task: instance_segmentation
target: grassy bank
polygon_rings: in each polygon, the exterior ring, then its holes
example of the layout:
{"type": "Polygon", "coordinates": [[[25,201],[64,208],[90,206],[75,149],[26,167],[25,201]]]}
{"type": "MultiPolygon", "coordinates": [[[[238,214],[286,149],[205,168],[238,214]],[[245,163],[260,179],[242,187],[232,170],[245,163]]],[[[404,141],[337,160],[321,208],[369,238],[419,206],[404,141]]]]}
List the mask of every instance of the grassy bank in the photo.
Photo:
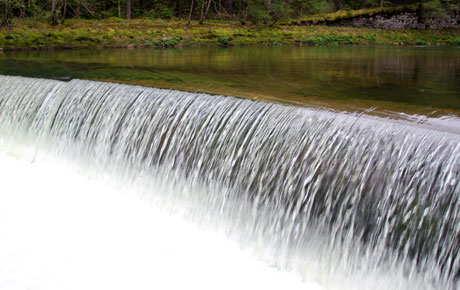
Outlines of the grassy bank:
{"type": "Polygon", "coordinates": [[[193,21],[190,26],[183,20],[152,20],[144,19],[124,20],[115,18],[100,20],[88,20],[70,19],[60,26],[51,26],[45,20],[25,19],[15,19],[12,26],[0,30],[0,49],[5,50],[95,48],[112,47],[172,47],[195,46],[260,45],[277,45],[281,44],[294,45],[337,45],[342,44],[365,45],[460,45],[460,29],[438,30],[400,30],[396,31],[376,29],[322,26],[282,25],[274,27],[243,25],[237,22],[225,21],[207,21],[203,26],[193,21]]]}

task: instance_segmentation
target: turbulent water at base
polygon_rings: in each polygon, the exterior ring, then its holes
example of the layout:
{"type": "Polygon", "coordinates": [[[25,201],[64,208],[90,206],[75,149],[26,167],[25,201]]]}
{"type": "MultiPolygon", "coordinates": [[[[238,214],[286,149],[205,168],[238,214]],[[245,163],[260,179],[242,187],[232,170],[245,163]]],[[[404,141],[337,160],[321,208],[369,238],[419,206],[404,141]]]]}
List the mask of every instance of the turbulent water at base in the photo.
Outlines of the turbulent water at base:
{"type": "Polygon", "coordinates": [[[355,116],[234,98],[80,80],[64,82],[50,80],[0,76],[0,143],[11,148],[32,143],[36,148],[111,174],[125,183],[142,189],[143,194],[148,194],[150,187],[161,187],[161,201],[171,207],[183,207],[189,219],[219,228],[263,260],[281,269],[298,272],[306,279],[313,279],[331,289],[335,278],[343,289],[457,289],[460,270],[460,136],[355,116]]]}

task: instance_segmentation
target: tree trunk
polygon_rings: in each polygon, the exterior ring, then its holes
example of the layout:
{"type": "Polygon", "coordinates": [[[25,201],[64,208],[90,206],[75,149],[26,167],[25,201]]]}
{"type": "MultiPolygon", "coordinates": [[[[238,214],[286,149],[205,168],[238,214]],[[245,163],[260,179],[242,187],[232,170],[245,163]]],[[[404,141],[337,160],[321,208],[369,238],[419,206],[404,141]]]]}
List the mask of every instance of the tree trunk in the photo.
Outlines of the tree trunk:
{"type": "Polygon", "coordinates": [[[174,9],[175,13],[174,13],[176,17],[179,17],[181,14],[181,9],[180,0],[176,0],[175,4],[175,8],[174,9]]]}
{"type": "Polygon", "coordinates": [[[224,8],[229,16],[232,18],[233,18],[233,12],[234,14],[233,5],[233,0],[224,0],[224,8]]]}
{"type": "Polygon", "coordinates": [[[67,2],[65,2],[62,10],[62,17],[60,23],[61,24],[65,23],[64,22],[65,16],[66,18],[67,8],[67,2]]]}
{"type": "Polygon", "coordinates": [[[139,0],[139,8],[141,16],[145,11],[147,6],[147,4],[145,0],[139,0]]]}
{"type": "Polygon", "coordinates": [[[205,18],[210,8],[211,2],[211,0],[208,0],[208,2],[206,6],[206,1],[203,1],[203,2],[201,10],[201,14],[199,23],[202,24],[203,24],[205,18]]]}
{"type": "Polygon", "coordinates": [[[264,24],[268,24],[268,21],[270,18],[271,4],[271,0],[266,0],[267,16],[265,20],[264,19],[264,24]]]}
{"type": "Polygon", "coordinates": [[[118,18],[121,18],[121,4],[120,0],[118,0],[118,18]]]}
{"type": "Polygon", "coordinates": [[[75,17],[79,19],[81,14],[81,4],[80,0],[76,0],[75,16],[75,17]]]}
{"type": "Polygon", "coordinates": [[[8,26],[9,24],[9,1],[7,0],[2,0],[3,4],[0,11],[1,13],[1,21],[0,26],[8,26]]]}
{"type": "Polygon", "coordinates": [[[191,5],[189,13],[187,25],[190,25],[192,13],[193,13],[194,5],[194,0],[191,0],[191,5]]]}
{"type": "Polygon", "coordinates": [[[26,0],[20,0],[20,2],[22,2],[19,8],[20,12],[19,17],[21,18],[25,18],[26,16],[27,3],[26,0]]]}
{"type": "Polygon", "coordinates": [[[126,0],[126,19],[131,19],[131,12],[132,4],[132,0],[126,0]]]}
{"type": "Polygon", "coordinates": [[[201,7],[200,13],[200,17],[199,24],[202,24],[204,12],[206,2],[204,1],[206,0],[201,0],[203,1],[201,7]]]}
{"type": "Polygon", "coordinates": [[[383,7],[384,5],[384,1],[382,0],[380,0],[379,7],[383,7]]]}
{"type": "Polygon", "coordinates": [[[58,17],[56,11],[57,4],[57,0],[52,0],[51,5],[51,24],[53,25],[57,25],[59,24],[58,17]]]}

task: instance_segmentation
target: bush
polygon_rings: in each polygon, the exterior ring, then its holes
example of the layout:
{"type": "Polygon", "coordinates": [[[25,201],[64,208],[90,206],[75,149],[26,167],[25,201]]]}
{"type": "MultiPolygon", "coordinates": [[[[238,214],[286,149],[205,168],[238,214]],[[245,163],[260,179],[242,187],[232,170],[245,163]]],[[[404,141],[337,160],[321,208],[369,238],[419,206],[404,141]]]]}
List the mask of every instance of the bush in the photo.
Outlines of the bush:
{"type": "Polygon", "coordinates": [[[270,14],[270,20],[274,22],[276,22],[282,19],[291,14],[292,11],[291,10],[289,6],[282,2],[274,1],[272,4],[270,14]]]}
{"type": "Polygon", "coordinates": [[[161,19],[171,19],[174,15],[174,13],[172,8],[168,8],[164,7],[165,8],[162,8],[159,14],[161,19]]]}
{"type": "Polygon", "coordinates": [[[164,7],[165,6],[160,6],[158,7],[157,7],[144,13],[143,16],[147,18],[154,19],[158,18],[163,19],[172,19],[170,18],[174,17],[174,12],[172,8],[164,7]]]}
{"type": "Polygon", "coordinates": [[[313,0],[305,0],[302,4],[301,10],[305,12],[303,13],[310,14],[330,13],[332,10],[331,2],[326,0],[319,0],[321,1],[313,0]]]}
{"type": "Polygon", "coordinates": [[[180,38],[176,37],[175,38],[167,39],[161,39],[153,42],[154,45],[160,47],[173,47],[177,45],[180,41],[180,38]]]}
{"type": "Polygon", "coordinates": [[[108,20],[108,21],[116,23],[120,23],[124,21],[124,20],[118,17],[113,16],[106,19],[108,20]]]}
{"type": "Polygon", "coordinates": [[[219,37],[218,40],[219,44],[226,45],[228,45],[228,39],[224,37],[219,37]]]}
{"type": "Polygon", "coordinates": [[[460,37],[458,37],[458,38],[446,41],[451,45],[459,45],[460,47],[460,37]]]}
{"type": "Polygon", "coordinates": [[[267,10],[262,6],[257,3],[252,3],[252,5],[250,5],[247,17],[247,20],[254,24],[259,24],[267,21],[267,10]]]}

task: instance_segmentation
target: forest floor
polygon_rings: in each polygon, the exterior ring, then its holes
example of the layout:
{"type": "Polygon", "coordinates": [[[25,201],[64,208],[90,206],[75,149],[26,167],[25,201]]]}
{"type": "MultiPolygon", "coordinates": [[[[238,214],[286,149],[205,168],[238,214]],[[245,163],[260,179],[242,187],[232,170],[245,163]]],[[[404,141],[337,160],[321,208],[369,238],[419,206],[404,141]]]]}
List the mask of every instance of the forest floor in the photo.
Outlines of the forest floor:
{"type": "Polygon", "coordinates": [[[261,45],[460,45],[460,29],[424,30],[391,30],[313,25],[307,26],[290,24],[271,26],[242,24],[235,21],[207,21],[202,25],[193,21],[187,26],[187,21],[178,19],[168,20],[159,20],[141,19],[125,20],[117,18],[111,18],[100,20],[67,19],[62,25],[52,26],[44,19],[14,19],[12,25],[6,28],[0,29],[0,51],[17,50],[50,49],[100,48],[113,47],[179,47],[261,45]]]}

